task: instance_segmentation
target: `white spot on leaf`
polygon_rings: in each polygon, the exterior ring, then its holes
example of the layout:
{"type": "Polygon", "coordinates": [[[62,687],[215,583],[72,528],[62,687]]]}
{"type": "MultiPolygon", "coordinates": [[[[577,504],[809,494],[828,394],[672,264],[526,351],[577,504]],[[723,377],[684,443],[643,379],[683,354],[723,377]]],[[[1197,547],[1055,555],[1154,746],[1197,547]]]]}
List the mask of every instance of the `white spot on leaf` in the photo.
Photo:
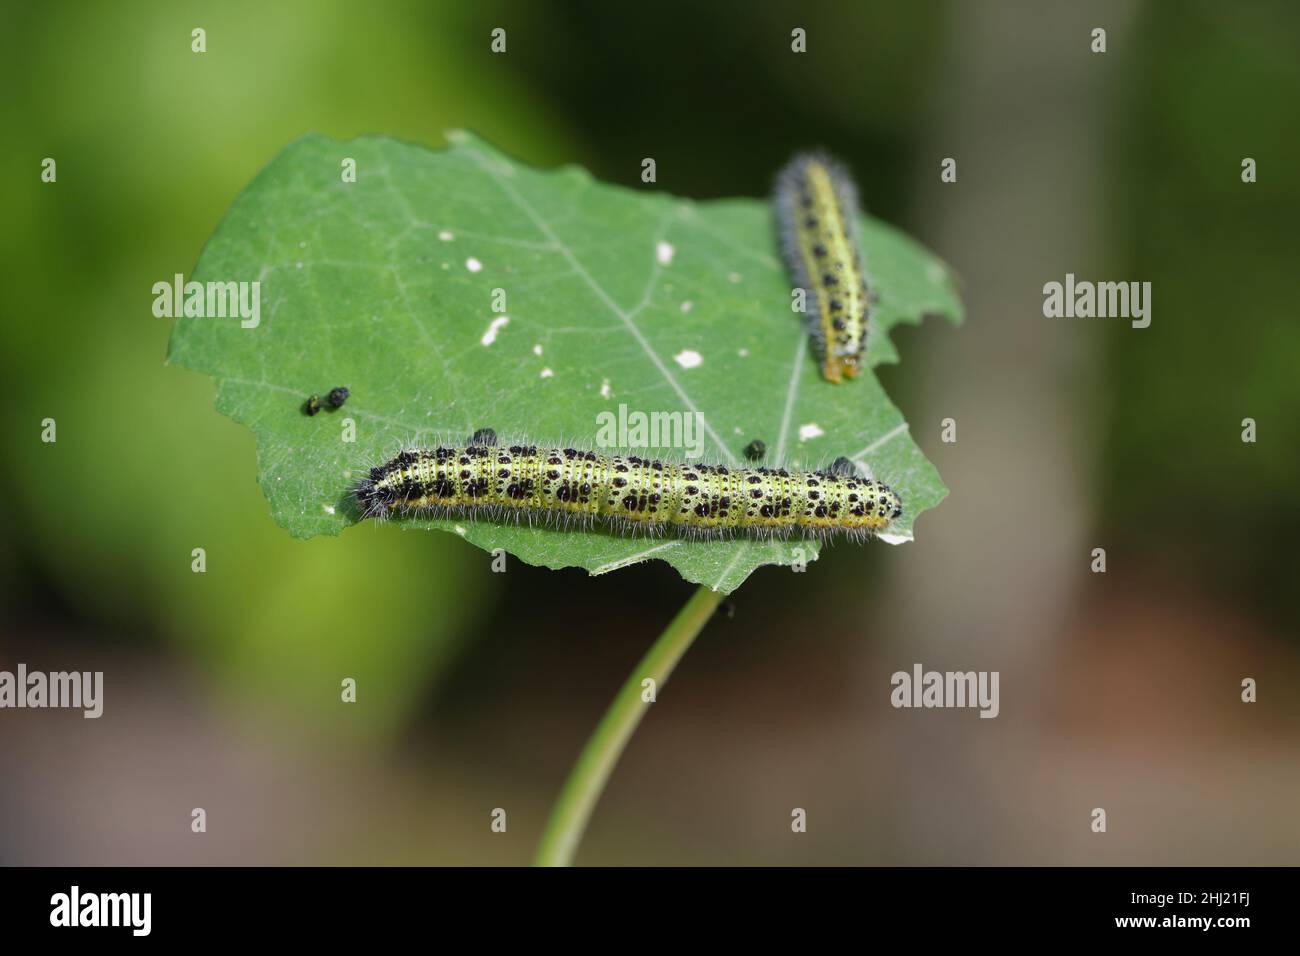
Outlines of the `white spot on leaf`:
{"type": "Polygon", "coordinates": [[[684,369],[689,369],[697,367],[702,363],[702,356],[696,351],[687,349],[682,351],[673,357],[676,362],[684,369]]]}
{"type": "Polygon", "coordinates": [[[487,329],[481,337],[481,344],[485,346],[491,345],[496,339],[498,332],[511,321],[508,316],[501,315],[495,318],[491,321],[487,329]]]}
{"type": "Polygon", "coordinates": [[[538,356],[541,356],[543,353],[543,347],[540,343],[534,345],[533,349],[533,353],[538,356]]]}
{"type": "Polygon", "coordinates": [[[804,441],[824,435],[823,429],[815,423],[810,423],[799,426],[799,441],[804,441]]]}
{"type": "Polygon", "coordinates": [[[450,241],[454,238],[452,233],[447,230],[443,230],[439,232],[438,237],[443,242],[450,241]]]}
{"type": "Polygon", "coordinates": [[[914,540],[912,533],[899,534],[889,533],[878,533],[876,536],[878,540],[891,545],[900,545],[914,540]]]}
{"type": "Polygon", "coordinates": [[[611,393],[610,388],[610,383],[608,379],[604,379],[600,387],[600,395],[604,398],[609,398],[611,393]]]}
{"type": "Polygon", "coordinates": [[[483,265],[477,258],[471,257],[465,261],[466,268],[472,273],[476,273],[482,270],[483,265]]]}
{"type": "Polygon", "coordinates": [[[659,241],[656,247],[656,255],[658,262],[662,265],[666,265],[670,264],[673,258],[675,251],[674,247],[670,244],[664,241],[659,241]]]}
{"type": "Polygon", "coordinates": [[[554,373],[551,368],[547,367],[548,368],[543,368],[540,374],[540,378],[548,378],[553,377],[554,373]]]}

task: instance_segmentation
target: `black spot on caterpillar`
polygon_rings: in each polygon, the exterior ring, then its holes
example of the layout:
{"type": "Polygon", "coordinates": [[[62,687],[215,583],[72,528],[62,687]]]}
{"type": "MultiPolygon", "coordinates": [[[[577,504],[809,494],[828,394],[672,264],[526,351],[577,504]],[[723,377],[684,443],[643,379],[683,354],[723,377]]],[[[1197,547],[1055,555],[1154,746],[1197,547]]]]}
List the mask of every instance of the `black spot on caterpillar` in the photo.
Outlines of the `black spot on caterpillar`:
{"type": "Polygon", "coordinates": [[[804,290],[808,327],[817,347],[825,379],[836,382],[859,375],[866,342],[871,298],[857,247],[856,234],[859,209],[856,189],[844,166],[822,154],[797,155],[778,174],[774,198],[782,251],[796,286],[804,290]]]}
{"type": "Polygon", "coordinates": [[[476,445],[495,446],[497,443],[497,436],[494,430],[490,428],[480,428],[474,432],[470,439],[469,444],[476,445]]]}
{"type": "Polygon", "coordinates": [[[887,530],[902,513],[902,499],[887,485],[851,472],[762,467],[751,468],[653,459],[564,447],[520,443],[502,447],[480,444],[410,448],[373,469],[353,487],[354,498],[362,517],[389,517],[416,514],[583,525],[601,524],[618,533],[676,534],[689,537],[787,537],[796,532],[825,538],[839,533],[856,540],[887,530]]]}

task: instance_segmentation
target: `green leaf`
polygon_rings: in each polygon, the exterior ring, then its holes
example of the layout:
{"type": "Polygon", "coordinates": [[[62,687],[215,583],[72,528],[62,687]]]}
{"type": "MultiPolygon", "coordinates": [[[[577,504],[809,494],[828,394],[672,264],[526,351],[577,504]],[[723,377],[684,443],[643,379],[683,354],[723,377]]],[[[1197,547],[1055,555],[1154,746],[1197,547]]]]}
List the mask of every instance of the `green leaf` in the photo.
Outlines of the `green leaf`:
{"type": "MultiPolygon", "coordinates": [[[[763,439],[771,460],[819,465],[846,454],[898,489],[907,505],[896,540],[910,539],[915,517],[947,494],[873,374],[835,386],[822,380],[790,298],[790,281],[777,257],[769,204],[757,199],[700,202],[601,184],[579,167],[540,172],[514,162],[468,134],[453,133],[449,149],[434,151],[376,136],[341,142],[312,134],[290,145],[240,195],[202,253],[192,281],[261,280],[260,323],[246,329],[237,318],[178,318],[168,360],[214,376],[217,410],[252,429],[257,439],[260,483],[276,521],[298,537],[338,533],[353,522],[345,496],[354,477],[393,454],[401,441],[465,440],[475,429],[592,446],[604,410],[703,412],[707,456],[736,462],[751,439],[763,439]],[[309,418],[300,412],[303,400],[339,384],[352,390],[346,407],[309,418]],[[505,290],[507,322],[490,334],[493,289],[505,290]],[[343,182],[343,160],[356,160],[356,182],[343,182]],[[342,441],[343,419],[355,421],[355,443],[342,441]]],[[[403,520],[405,527],[451,531],[484,549],[502,548],[528,563],[605,573],[652,557],[667,561],[687,580],[731,592],[758,566],[815,559],[817,541],[633,539],[605,531],[573,531],[463,520],[403,520]]],[[[961,309],[948,268],[905,235],[877,220],[862,219],[863,260],[880,296],[869,341],[868,365],[897,361],[888,330],[934,313],[960,321],[961,309]]]]}

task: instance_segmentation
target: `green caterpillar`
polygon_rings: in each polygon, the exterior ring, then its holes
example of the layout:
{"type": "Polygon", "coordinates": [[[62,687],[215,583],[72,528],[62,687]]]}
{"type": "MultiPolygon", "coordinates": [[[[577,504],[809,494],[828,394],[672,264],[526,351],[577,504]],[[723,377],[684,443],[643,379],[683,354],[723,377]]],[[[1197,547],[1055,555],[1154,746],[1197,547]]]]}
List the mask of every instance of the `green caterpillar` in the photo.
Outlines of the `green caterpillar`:
{"type": "Polygon", "coordinates": [[[364,518],[420,513],[441,516],[534,519],[541,523],[599,523],[621,533],[676,533],[691,536],[785,537],[797,531],[823,537],[842,532],[854,540],[887,530],[902,513],[902,500],[889,486],[857,474],[845,458],[826,470],[733,467],[678,462],[531,444],[495,445],[495,435],[485,428],[467,445],[407,449],[371,471],[353,488],[356,504],[364,518]]]}
{"type": "Polygon", "coordinates": [[[797,286],[803,289],[809,330],[816,343],[825,379],[835,383],[859,375],[866,342],[871,299],[856,243],[858,208],[856,190],[846,171],[835,161],[823,155],[798,155],[778,174],[775,201],[782,251],[797,286]]]}

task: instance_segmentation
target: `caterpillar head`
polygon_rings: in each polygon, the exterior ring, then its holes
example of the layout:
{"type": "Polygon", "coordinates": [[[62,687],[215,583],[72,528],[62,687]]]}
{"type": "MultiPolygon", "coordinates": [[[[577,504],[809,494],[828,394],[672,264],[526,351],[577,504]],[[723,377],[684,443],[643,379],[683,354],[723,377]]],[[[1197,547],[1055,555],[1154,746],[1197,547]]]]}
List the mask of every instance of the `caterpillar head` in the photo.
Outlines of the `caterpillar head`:
{"type": "Polygon", "coordinates": [[[889,486],[883,483],[869,480],[854,493],[860,498],[855,502],[850,499],[848,511],[850,526],[869,532],[882,532],[888,530],[895,520],[901,516],[903,509],[902,497],[889,486]]]}
{"type": "Polygon", "coordinates": [[[903,508],[901,496],[889,486],[878,482],[877,489],[875,514],[877,519],[884,522],[880,529],[884,529],[901,516],[903,508]]]}
{"type": "Polygon", "coordinates": [[[837,385],[845,378],[852,379],[858,377],[862,368],[861,354],[855,351],[851,352],[845,351],[842,355],[828,349],[824,354],[822,364],[823,378],[837,385]]]}

